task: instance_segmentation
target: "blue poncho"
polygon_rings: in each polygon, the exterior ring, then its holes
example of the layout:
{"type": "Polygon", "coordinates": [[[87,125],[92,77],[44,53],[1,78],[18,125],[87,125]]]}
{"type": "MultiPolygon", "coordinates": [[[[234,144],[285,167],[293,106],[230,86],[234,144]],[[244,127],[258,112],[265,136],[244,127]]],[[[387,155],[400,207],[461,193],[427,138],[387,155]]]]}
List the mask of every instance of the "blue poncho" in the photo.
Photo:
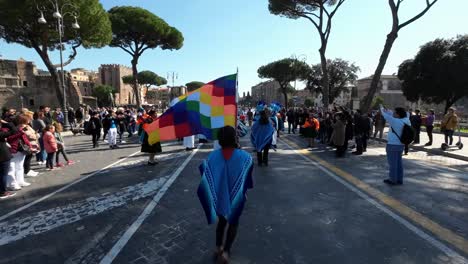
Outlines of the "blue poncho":
{"type": "Polygon", "coordinates": [[[200,166],[200,170],[202,177],[197,193],[206,215],[209,224],[215,223],[219,215],[225,217],[230,224],[237,224],[244,207],[246,196],[245,196],[247,189],[253,188],[252,170],[253,166],[253,161],[251,156],[243,150],[235,149],[230,159],[226,161],[221,150],[215,150],[209,156],[200,166]]]}
{"type": "Polygon", "coordinates": [[[261,125],[259,121],[256,121],[252,127],[251,132],[251,141],[253,145],[257,152],[261,152],[267,145],[271,144],[272,138],[275,131],[271,124],[270,123],[266,124],[262,124],[261,125]]]}

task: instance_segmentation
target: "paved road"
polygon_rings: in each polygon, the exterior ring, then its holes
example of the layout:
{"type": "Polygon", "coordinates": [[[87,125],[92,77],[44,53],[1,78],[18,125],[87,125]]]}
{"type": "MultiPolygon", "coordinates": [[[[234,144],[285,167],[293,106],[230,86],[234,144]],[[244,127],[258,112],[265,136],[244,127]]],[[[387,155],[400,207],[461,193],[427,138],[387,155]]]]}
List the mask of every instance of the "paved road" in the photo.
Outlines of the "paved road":
{"type": "MultiPolygon", "coordinates": [[[[412,152],[404,162],[407,173],[405,185],[391,188],[382,183],[387,169],[383,144],[373,143],[365,156],[336,160],[331,150],[324,147],[311,150],[303,149],[304,140],[295,135],[287,135],[278,143],[278,151],[271,153],[271,167],[254,168],[255,188],[248,193],[248,202],[241,220],[238,237],[233,249],[233,263],[468,263],[468,163],[448,158],[428,155],[424,152],[412,152]]],[[[177,142],[164,146],[160,164],[154,167],[147,167],[136,143],[127,143],[119,150],[110,150],[104,146],[96,151],[91,150],[88,137],[68,137],[71,157],[79,162],[75,165],[53,173],[43,173],[40,177],[29,180],[34,184],[12,199],[0,202],[0,263],[211,263],[211,253],[214,246],[214,226],[207,226],[195,192],[199,182],[198,166],[212,148],[207,143],[195,152],[186,152],[177,142]]],[[[246,150],[251,151],[245,141],[246,150]]]]}

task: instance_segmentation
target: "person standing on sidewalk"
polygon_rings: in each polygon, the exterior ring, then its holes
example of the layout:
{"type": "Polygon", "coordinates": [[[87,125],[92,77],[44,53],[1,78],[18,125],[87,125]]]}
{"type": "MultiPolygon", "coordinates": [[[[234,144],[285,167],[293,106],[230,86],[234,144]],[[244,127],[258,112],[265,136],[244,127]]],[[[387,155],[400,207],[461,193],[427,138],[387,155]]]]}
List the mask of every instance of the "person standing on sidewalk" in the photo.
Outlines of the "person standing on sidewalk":
{"type": "Polygon", "coordinates": [[[445,143],[449,145],[453,145],[453,136],[454,132],[458,125],[458,117],[455,113],[455,109],[451,107],[451,108],[448,109],[448,113],[445,115],[441,124],[441,131],[444,133],[445,137],[445,143]]]}
{"type": "Polygon", "coordinates": [[[391,112],[390,110],[386,110],[381,104],[380,109],[383,116],[390,126],[390,131],[388,135],[386,150],[387,154],[387,159],[389,166],[389,178],[384,180],[384,183],[391,185],[399,185],[403,184],[403,177],[404,169],[403,171],[402,153],[404,149],[405,145],[401,142],[400,138],[402,137],[405,124],[406,125],[411,126],[410,121],[404,108],[399,107],[395,108],[395,112],[391,112]]]}
{"type": "Polygon", "coordinates": [[[333,143],[336,148],[336,157],[344,157],[346,151],[345,140],[346,125],[345,123],[343,114],[339,112],[335,116],[336,121],[332,124],[333,130],[331,138],[331,142],[333,143]]]}
{"type": "Polygon", "coordinates": [[[39,173],[31,169],[31,160],[34,154],[38,153],[40,150],[40,146],[38,140],[39,135],[36,132],[29,124],[31,123],[33,113],[32,112],[27,115],[21,115],[17,118],[21,118],[28,119],[22,122],[27,122],[29,123],[20,127],[27,137],[32,147],[32,151],[28,153],[26,153],[26,156],[23,165],[24,171],[24,175],[28,176],[29,177],[34,177],[38,176],[39,173]]]}
{"type": "Polygon", "coordinates": [[[362,155],[363,152],[366,152],[367,146],[367,138],[369,134],[370,128],[370,123],[368,118],[367,115],[362,115],[360,110],[357,110],[354,116],[354,131],[356,146],[356,151],[352,152],[352,154],[357,155],[362,155]]]}
{"type": "Polygon", "coordinates": [[[295,122],[296,116],[293,108],[290,108],[287,113],[286,115],[288,124],[288,134],[291,134],[291,130],[294,135],[295,133],[295,122]]]}
{"type": "Polygon", "coordinates": [[[431,146],[433,142],[433,130],[434,126],[433,126],[435,118],[435,115],[434,110],[429,110],[425,119],[425,121],[424,123],[426,127],[426,131],[429,139],[429,142],[426,143],[425,146],[431,146]]]}
{"type": "Polygon", "coordinates": [[[7,182],[8,173],[10,165],[10,160],[12,159],[12,155],[9,148],[10,148],[7,142],[7,138],[17,133],[17,129],[13,124],[0,119],[0,199],[5,199],[16,195],[16,193],[7,191],[6,180],[7,182]]]}
{"type": "MultiPolygon", "coordinates": [[[[253,161],[250,154],[237,148],[236,132],[233,127],[227,126],[220,129],[218,133],[219,144],[221,145],[221,149],[213,151],[208,157],[200,166],[200,171],[202,178],[197,191],[198,196],[207,218],[208,224],[214,224],[218,219],[218,224],[216,230],[216,248],[214,254],[219,263],[228,263],[231,252],[231,248],[235,239],[237,233],[239,222],[245,203],[247,190],[253,188],[253,181],[252,177],[253,165],[253,161]]],[[[269,125],[272,131],[273,128],[269,125]]]]}
{"type": "Polygon", "coordinates": [[[52,125],[47,125],[45,129],[44,130],[43,141],[44,139],[44,146],[45,150],[47,153],[47,157],[46,164],[47,170],[53,170],[54,168],[53,163],[54,157],[56,153],[58,150],[58,145],[54,135],[55,131],[55,127],[52,125]]]}
{"type": "Polygon", "coordinates": [[[373,137],[376,138],[378,133],[379,135],[379,139],[382,139],[385,126],[386,121],[385,120],[380,112],[381,111],[377,112],[374,118],[374,124],[375,130],[374,128],[374,133],[373,137]]]}
{"type": "Polygon", "coordinates": [[[21,115],[16,119],[17,129],[17,133],[8,137],[7,141],[10,146],[10,151],[12,155],[12,159],[10,160],[10,164],[7,181],[7,187],[15,191],[28,186],[31,184],[24,180],[24,161],[29,149],[32,150],[32,147],[26,135],[23,130],[28,123],[29,119],[25,115],[21,115]]]}
{"type": "Polygon", "coordinates": [[[410,117],[410,119],[411,125],[414,131],[415,136],[414,140],[414,144],[420,144],[420,136],[422,121],[420,110],[415,110],[415,114],[410,117]]]}

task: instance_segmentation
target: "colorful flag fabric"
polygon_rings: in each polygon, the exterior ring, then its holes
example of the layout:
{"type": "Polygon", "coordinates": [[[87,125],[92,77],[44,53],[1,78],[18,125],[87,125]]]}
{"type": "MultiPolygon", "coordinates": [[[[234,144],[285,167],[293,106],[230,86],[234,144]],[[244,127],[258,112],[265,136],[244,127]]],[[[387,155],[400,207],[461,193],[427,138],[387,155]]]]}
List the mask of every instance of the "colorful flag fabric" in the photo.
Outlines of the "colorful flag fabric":
{"type": "Polygon", "coordinates": [[[149,136],[148,140],[151,145],[161,141],[170,140],[198,134],[203,134],[209,139],[217,139],[217,130],[225,126],[235,126],[237,111],[236,94],[237,74],[233,74],[218,79],[206,84],[198,89],[176,98],[172,103],[173,105],[156,120],[150,124],[145,124],[143,127],[149,136]]]}

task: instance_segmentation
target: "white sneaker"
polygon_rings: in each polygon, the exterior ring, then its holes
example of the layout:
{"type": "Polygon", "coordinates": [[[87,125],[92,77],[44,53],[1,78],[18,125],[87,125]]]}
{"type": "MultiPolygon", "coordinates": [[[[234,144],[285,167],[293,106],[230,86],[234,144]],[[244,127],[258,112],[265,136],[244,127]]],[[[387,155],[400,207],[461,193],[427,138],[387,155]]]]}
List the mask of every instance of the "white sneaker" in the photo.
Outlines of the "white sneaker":
{"type": "Polygon", "coordinates": [[[25,182],[18,184],[22,187],[26,187],[31,185],[31,183],[25,182]]]}
{"type": "Polygon", "coordinates": [[[35,171],[31,170],[25,175],[28,177],[37,177],[39,173],[35,171]]]}
{"type": "Polygon", "coordinates": [[[14,186],[16,185],[6,188],[11,191],[17,191],[21,190],[21,187],[19,186],[14,186]]]}

